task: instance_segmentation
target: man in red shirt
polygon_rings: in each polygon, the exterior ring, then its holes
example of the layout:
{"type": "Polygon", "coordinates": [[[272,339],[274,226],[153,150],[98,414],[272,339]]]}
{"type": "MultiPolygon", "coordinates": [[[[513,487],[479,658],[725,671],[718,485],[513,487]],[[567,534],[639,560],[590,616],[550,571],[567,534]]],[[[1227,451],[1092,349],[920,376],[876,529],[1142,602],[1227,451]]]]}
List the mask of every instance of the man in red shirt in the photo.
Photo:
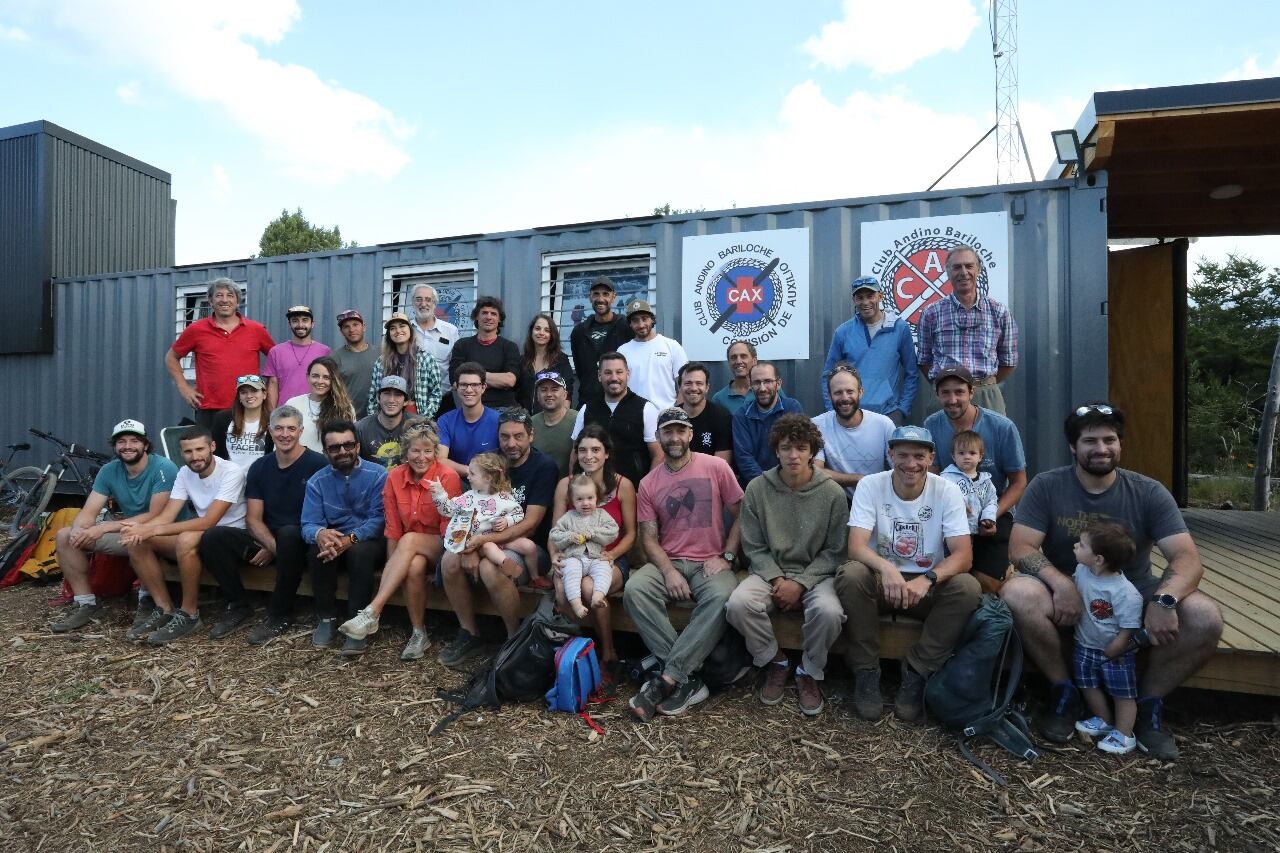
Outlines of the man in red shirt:
{"type": "Polygon", "coordinates": [[[232,407],[238,376],[260,373],[260,355],[266,355],[275,343],[263,325],[242,317],[238,311],[239,291],[235,282],[227,278],[217,278],[209,284],[208,296],[212,311],[211,316],[193,322],[181,333],[166,355],[165,364],[181,396],[194,411],[197,424],[211,427],[214,413],[232,407]],[[196,364],[196,384],[193,389],[184,376],[180,359],[193,352],[196,364]]]}

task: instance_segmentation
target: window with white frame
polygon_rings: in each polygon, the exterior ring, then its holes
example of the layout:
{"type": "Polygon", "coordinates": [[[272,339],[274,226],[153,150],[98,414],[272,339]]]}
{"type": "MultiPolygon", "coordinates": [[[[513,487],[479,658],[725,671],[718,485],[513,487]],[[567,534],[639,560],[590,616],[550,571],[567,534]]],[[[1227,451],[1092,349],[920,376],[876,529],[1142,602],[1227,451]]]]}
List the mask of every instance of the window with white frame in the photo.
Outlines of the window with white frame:
{"type": "MultiPolygon", "coordinates": [[[[175,288],[175,339],[192,323],[211,315],[211,307],[208,296],[208,283],[201,284],[182,285],[175,288]]],[[[189,354],[180,361],[186,379],[190,382],[195,381],[195,360],[193,352],[189,354]]],[[[247,316],[247,285],[243,282],[236,282],[239,293],[239,309],[241,314],[247,316]]]]}
{"type": "Polygon", "coordinates": [[[547,254],[543,254],[541,280],[542,292],[541,307],[555,318],[560,329],[563,348],[568,351],[570,333],[574,325],[592,313],[588,293],[592,280],[605,275],[612,280],[617,296],[614,311],[623,312],[628,301],[638,297],[645,299],[656,307],[656,246],[648,245],[547,254]]]}
{"type": "Polygon", "coordinates": [[[455,325],[464,333],[474,333],[474,325],[470,316],[476,297],[476,260],[430,263],[384,268],[382,310],[384,322],[392,313],[401,312],[413,318],[415,313],[412,297],[413,288],[421,284],[431,285],[438,294],[437,316],[455,325]]]}

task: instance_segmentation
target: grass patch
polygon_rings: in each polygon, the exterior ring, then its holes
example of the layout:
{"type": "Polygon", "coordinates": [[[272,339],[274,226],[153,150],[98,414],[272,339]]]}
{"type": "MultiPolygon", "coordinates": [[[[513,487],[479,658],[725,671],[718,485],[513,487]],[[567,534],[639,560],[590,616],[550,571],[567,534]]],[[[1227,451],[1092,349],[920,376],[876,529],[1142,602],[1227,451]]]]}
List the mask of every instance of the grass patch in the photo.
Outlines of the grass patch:
{"type": "Polygon", "coordinates": [[[97,682],[80,682],[71,684],[53,692],[51,697],[56,703],[69,704],[87,696],[105,692],[97,682]]]}
{"type": "MultiPolygon", "coordinates": [[[[1188,480],[1188,505],[1195,507],[1219,508],[1229,501],[1236,510],[1246,510],[1252,507],[1254,484],[1251,476],[1243,475],[1228,475],[1200,476],[1192,475],[1188,480]]],[[[1280,490],[1273,485],[1271,496],[1272,509],[1280,507],[1280,490]]]]}

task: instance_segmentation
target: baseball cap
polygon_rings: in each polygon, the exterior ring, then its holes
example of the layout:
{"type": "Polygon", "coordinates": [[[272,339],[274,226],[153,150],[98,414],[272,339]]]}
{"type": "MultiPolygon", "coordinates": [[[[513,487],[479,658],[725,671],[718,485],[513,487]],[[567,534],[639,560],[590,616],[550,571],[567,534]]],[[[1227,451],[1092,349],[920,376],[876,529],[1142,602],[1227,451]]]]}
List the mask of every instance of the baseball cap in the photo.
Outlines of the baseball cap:
{"type": "Polygon", "coordinates": [[[632,316],[638,313],[647,313],[657,318],[649,302],[645,300],[636,298],[629,302],[626,307],[626,311],[628,319],[632,316]]]}
{"type": "Polygon", "coordinates": [[[405,313],[395,312],[384,322],[384,330],[389,328],[392,323],[397,322],[402,322],[408,325],[412,328],[413,324],[405,313]]]}
{"type": "Polygon", "coordinates": [[[147,437],[144,423],[137,420],[131,419],[125,419],[114,426],[111,436],[112,442],[121,435],[132,434],[143,438],[147,437]]]}
{"type": "Polygon", "coordinates": [[[313,318],[313,313],[310,307],[305,305],[296,305],[287,309],[286,313],[286,317],[291,317],[295,315],[305,315],[313,318]]]}
{"type": "Polygon", "coordinates": [[[683,409],[676,407],[672,407],[664,410],[660,413],[657,422],[657,426],[659,429],[666,425],[674,423],[692,427],[692,422],[688,414],[683,409]]]}
{"type": "Polygon", "coordinates": [[[558,371],[544,371],[537,374],[535,378],[535,386],[544,381],[548,381],[553,382],[563,388],[567,388],[567,383],[563,376],[558,371]]]}
{"type": "Polygon", "coordinates": [[[267,387],[266,383],[259,374],[246,374],[236,377],[236,388],[247,385],[255,388],[261,391],[265,391],[267,387]]]}
{"type": "Polygon", "coordinates": [[[364,319],[362,315],[358,310],[352,309],[348,309],[341,312],[337,316],[337,323],[339,326],[344,322],[348,320],[357,320],[364,324],[364,319]]]}
{"type": "Polygon", "coordinates": [[[951,378],[957,378],[964,382],[972,388],[974,381],[972,374],[968,369],[962,366],[955,366],[943,369],[933,380],[933,387],[936,389],[943,380],[951,378]]]}
{"type": "Polygon", "coordinates": [[[851,285],[851,292],[854,294],[862,290],[872,290],[878,292],[881,290],[879,281],[873,276],[862,276],[854,280],[851,285]]]}
{"type": "Polygon", "coordinates": [[[931,450],[936,448],[930,431],[922,427],[908,425],[896,428],[892,433],[887,443],[890,448],[899,443],[912,443],[926,446],[931,450]]]}
{"type": "Polygon", "coordinates": [[[601,276],[593,280],[589,289],[589,293],[601,289],[606,290],[611,293],[616,292],[615,288],[611,279],[606,276],[601,276]]]}
{"type": "Polygon", "coordinates": [[[406,380],[402,377],[398,375],[389,375],[382,378],[379,385],[379,392],[386,390],[397,390],[408,398],[408,386],[406,380]]]}

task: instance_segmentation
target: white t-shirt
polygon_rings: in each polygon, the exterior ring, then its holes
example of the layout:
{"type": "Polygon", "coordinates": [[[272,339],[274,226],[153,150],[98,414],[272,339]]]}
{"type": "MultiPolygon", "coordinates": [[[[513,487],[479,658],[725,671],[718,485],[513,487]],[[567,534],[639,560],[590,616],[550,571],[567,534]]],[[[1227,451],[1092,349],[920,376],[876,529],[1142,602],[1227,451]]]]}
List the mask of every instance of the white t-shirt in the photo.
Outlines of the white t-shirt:
{"type": "Polygon", "coordinates": [[[214,457],[215,470],[203,479],[186,465],[180,468],[170,495],[171,499],[190,500],[199,517],[204,517],[214,499],[225,501],[231,505],[218,522],[217,526],[245,528],[246,505],[244,496],[246,477],[245,470],[231,461],[214,457]]]}
{"type": "MultiPolygon", "coordinates": [[[[838,473],[868,475],[884,471],[888,468],[887,453],[887,442],[895,427],[892,420],[887,416],[863,409],[863,419],[857,427],[847,428],[841,425],[834,411],[827,411],[813,418],[813,422],[823,437],[824,447],[814,457],[829,469],[838,473]]],[[[846,487],[847,494],[853,498],[855,487],[846,487]]]]}
{"type": "Polygon", "coordinates": [[[945,557],[945,538],[970,535],[963,496],[957,486],[932,473],[928,473],[924,490],[918,498],[909,502],[899,498],[893,488],[892,470],[865,476],[855,491],[848,526],[871,531],[871,544],[879,555],[893,563],[905,574],[919,574],[937,566],[945,557]]]}
{"type": "Polygon", "coordinates": [[[620,346],[618,351],[625,356],[630,372],[629,389],[650,401],[660,410],[674,406],[676,396],[676,381],[680,368],[689,360],[682,345],[678,342],[659,334],[647,342],[632,340],[620,346]]]}
{"type": "MultiPolygon", "coordinates": [[[[658,408],[652,403],[647,403],[643,409],[643,441],[648,442],[656,442],[657,422],[659,412],[658,408]]],[[[576,440],[584,426],[585,411],[586,407],[582,406],[577,413],[571,434],[571,440],[576,440]]],[[[615,411],[620,401],[612,402],[606,398],[605,402],[611,412],[615,411]]]]}
{"type": "Polygon", "coordinates": [[[305,447],[323,454],[323,448],[318,427],[318,418],[320,403],[312,401],[308,395],[302,395],[287,399],[286,404],[296,408],[302,415],[302,422],[303,430],[299,441],[305,447]]]}
{"type": "Polygon", "coordinates": [[[413,325],[414,335],[420,348],[431,354],[438,365],[443,386],[449,386],[449,368],[451,352],[459,337],[459,329],[453,324],[437,317],[434,326],[429,330],[425,330],[415,321],[413,325]]]}
{"type": "Polygon", "coordinates": [[[266,442],[265,437],[257,438],[260,421],[245,422],[242,435],[238,437],[233,434],[234,420],[228,426],[227,433],[225,437],[225,446],[230,460],[245,470],[255,461],[265,455],[266,442]]]}

